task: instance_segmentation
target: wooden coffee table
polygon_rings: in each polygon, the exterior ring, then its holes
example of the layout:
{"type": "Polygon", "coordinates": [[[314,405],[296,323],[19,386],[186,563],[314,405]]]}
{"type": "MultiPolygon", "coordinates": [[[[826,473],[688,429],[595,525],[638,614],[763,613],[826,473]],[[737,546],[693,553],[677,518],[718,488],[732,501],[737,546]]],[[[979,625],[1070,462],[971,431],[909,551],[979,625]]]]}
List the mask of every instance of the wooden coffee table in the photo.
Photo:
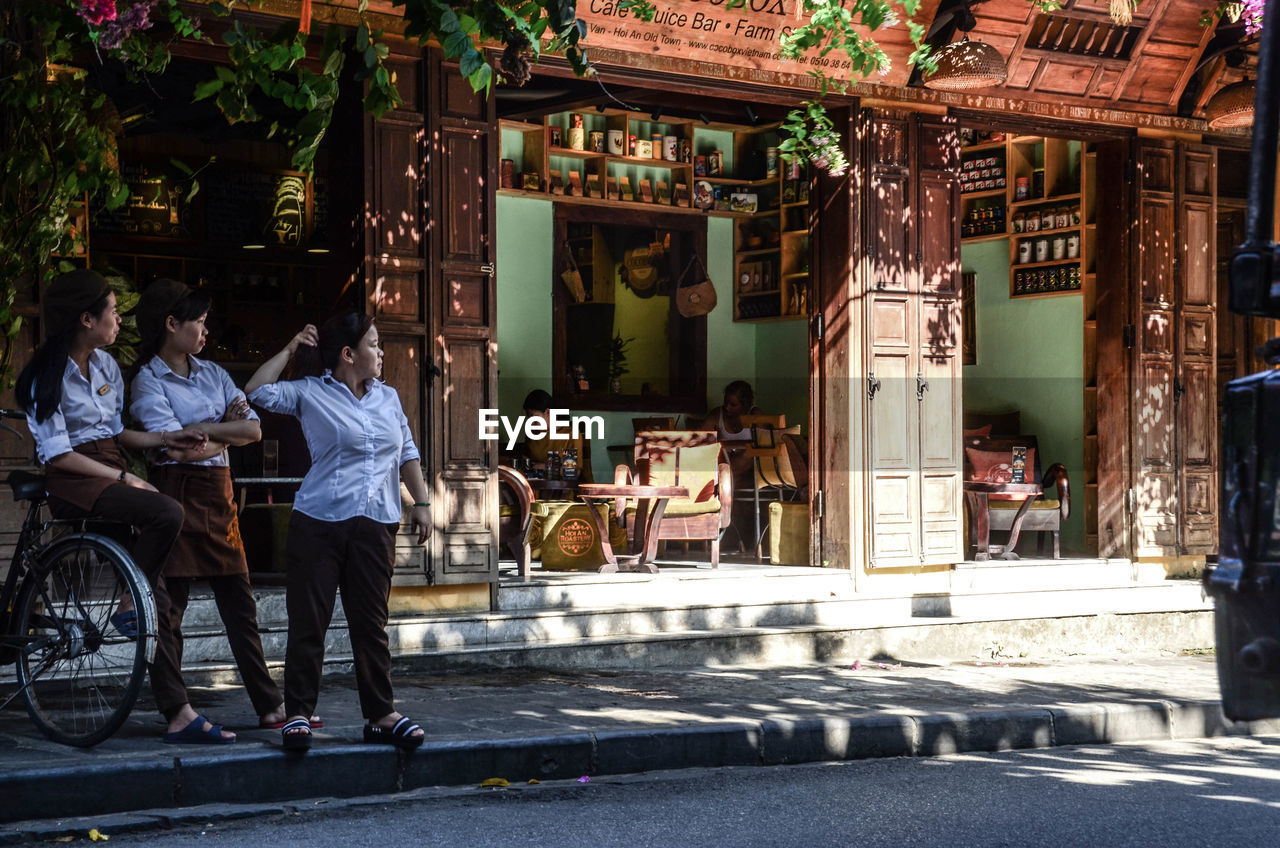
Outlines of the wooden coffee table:
{"type": "Polygon", "coordinates": [[[581,484],[577,486],[579,498],[586,502],[600,538],[605,562],[599,569],[599,573],[614,573],[622,570],[658,573],[658,568],[653,563],[659,539],[658,529],[668,501],[671,497],[688,497],[688,488],[677,486],[656,486],[616,484],[581,484]],[[619,499],[634,499],[638,500],[634,534],[631,549],[627,554],[619,555],[613,552],[608,526],[594,502],[614,501],[619,499]]]}

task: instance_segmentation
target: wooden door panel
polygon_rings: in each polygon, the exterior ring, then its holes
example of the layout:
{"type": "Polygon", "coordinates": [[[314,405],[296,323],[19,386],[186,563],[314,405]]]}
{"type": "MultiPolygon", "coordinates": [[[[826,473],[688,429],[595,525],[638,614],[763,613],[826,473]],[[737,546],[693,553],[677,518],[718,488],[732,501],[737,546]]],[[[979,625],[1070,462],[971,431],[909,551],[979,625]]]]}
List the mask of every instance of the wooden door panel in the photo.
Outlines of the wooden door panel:
{"type": "Polygon", "coordinates": [[[1166,473],[1146,472],[1137,483],[1137,515],[1138,554],[1156,556],[1177,551],[1176,505],[1175,501],[1176,475],[1171,471],[1166,473]]]}
{"type": "Polygon", "coordinates": [[[419,323],[423,321],[422,304],[422,294],[425,284],[425,270],[406,268],[402,262],[393,261],[385,255],[377,258],[374,266],[376,275],[370,297],[370,305],[376,317],[411,323],[419,323]]]}
{"type": "Polygon", "coordinates": [[[1136,416],[1139,446],[1138,458],[1145,468],[1171,468],[1175,465],[1174,452],[1174,400],[1173,365],[1171,361],[1160,359],[1143,363],[1140,372],[1141,381],[1139,390],[1136,416]]]}
{"type": "Polygon", "coordinates": [[[449,210],[448,221],[443,227],[442,262],[488,263],[489,204],[487,200],[491,187],[488,183],[489,154],[487,132],[466,128],[444,128],[441,133],[441,152],[453,165],[442,174],[444,184],[441,199],[449,210]]]}
{"type": "Polygon", "coordinates": [[[423,422],[425,401],[424,395],[425,385],[421,377],[425,343],[421,333],[396,333],[394,324],[388,323],[379,327],[379,339],[384,351],[383,380],[397,389],[403,410],[407,418],[420,454],[425,457],[429,446],[424,441],[423,422]]]}
{"type": "Polygon", "coordinates": [[[915,564],[918,560],[919,515],[917,509],[919,501],[919,475],[913,472],[895,474],[878,473],[873,477],[872,488],[873,519],[871,551],[872,565],[878,567],[915,564]]]}
{"type": "Polygon", "coordinates": [[[912,316],[911,301],[900,297],[875,296],[871,299],[869,333],[870,344],[875,348],[897,348],[903,351],[909,350],[910,346],[912,316]]]}
{"type": "Polygon", "coordinates": [[[1175,152],[1172,146],[1155,143],[1141,145],[1138,149],[1139,190],[1145,194],[1155,192],[1171,194],[1174,190],[1174,160],[1175,152]]]}
{"type": "Polygon", "coordinates": [[[1160,305],[1165,309],[1174,302],[1173,279],[1174,239],[1174,206],[1172,198],[1143,198],[1140,211],[1140,297],[1144,308],[1149,305],[1160,305]]]}
{"type": "Polygon", "coordinates": [[[1182,268],[1184,282],[1181,301],[1184,305],[1209,306],[1214,305],[1215,281],[1214,259],[1215,253],[1214,237],[1216,228],[1214,218],[1214,208],[1211,203],[1187,202],[1183,204],[1181,225],[1178,240],[1182,253],[1182,268]]]}
{"type": "Polygon", "coordinates": [[[1173,317],[1172,310],[1156,310],[1152,309],[1144,311],[1142,323],[1142,349],[1145,353],[1153,355],[1166,355],[1172,359],[1174,353],[1174,334],[1172,325],[1173,317]]]}
{"type": "Polygon", "coordinates": [[[911,211],[907,201],[910,178],[905,174],[881,174],[872,181],[873,205],[868,211],[872,224],[868,236],[872,241],[872,283],[877,290],[903,291],[908,289],[910,282],[908,266],[914,260],[910,246],[911,227],[908,219],[911,211]]]}
{"type": "MultiPolygon", "coordinates": [[[[959,184],[954,178],[925,175],[921,177],[920,223],[917,229],[920,240],[920,290],[926,292],[955,293],[959,291],[959,254],[957,248],[959,241],[959,184]]],[[[943,331],[953,336],[948,326],[943,331]]]]}
{"type": "Polygon", "coordinates": [[[1198,362],[1185,362],[1178,376],[1183,388],[1179,408],[1179,458],[1184,467],[1198,466],[1212,471],[1217,433],[1214,397],[1214,365],[1208,359],[1198,362]]]}
{"type": "Polygon", "coordinates": [[[921,466],[923,470],[944,469],[959,473],[961,465],[961,410],[960,377],[957,366],[958,356],[921,356],[921,364],[924,389],[920,396],[921,466]]]}
{"type": "Polygon", "coordinates": [[[879,384],[870,403],[871,419],[871,447],[870,456],[873,470],[886,469],[904,469],[912,467],[916,459],[915,442],[918,425],[914,375],[910,369],[911,355],[909,351],[896,352],[874,352],[872,356],[872,370],[879,384]]]}
{"type": "Polygon", "coordinates": [[[1189,307],[1179,315],[1183,356],[1211,358],[1214,354],[1213,331],[1216,316],[1210,311],[1201,309],[1193,312],[1189,307]]]}
{"type": "Polygon", "coordinates": [[[376,205],[373,223],[376,233],[374,252],[378,254],[392,254],[414,257],[422,257],[424,241],[422,190],[419,176],[422,172],[422,125],[420,116],[407,117],[394,112],[392,116],[374,123],[374,143],[377,159],[374,169],[377,181],[376,205]]]}
{"type": "Polygon", "coordinates": [[[433,435],[434,483],[444,508],[436,511],[429,579],[439,583],[497,582],[497,518],[496,443],[478,439],[478,409],[496,407],[496,288],[493,263],[496,154],[494,147],[497,131],[493,100],[476,95],[454,67],[443,63],[433,50],[430,65],[430,177],[433,226],[429,338],[440,376],[431,401],[438,432],[433,435]]]}

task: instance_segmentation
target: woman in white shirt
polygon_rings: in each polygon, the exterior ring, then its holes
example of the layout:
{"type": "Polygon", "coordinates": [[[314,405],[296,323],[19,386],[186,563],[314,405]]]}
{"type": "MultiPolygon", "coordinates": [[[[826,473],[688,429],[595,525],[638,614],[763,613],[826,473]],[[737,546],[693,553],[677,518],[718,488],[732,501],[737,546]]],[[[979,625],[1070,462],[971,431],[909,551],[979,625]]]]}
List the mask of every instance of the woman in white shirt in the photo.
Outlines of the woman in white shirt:
{"type": "MultiPolygon", "coordinates": [[[[60,275],[42,297],[45,339],[19,377],[15,394],[25,412],[45,474],[51,512],[60,519],[100,518],[132,525],[139,535],[130,553],[153,589],[159,619],[155,656],[149,670],[154,698],[168,725],[164,742],[184,744],[215,744],[235,742],[235,736],[196,713],[189,702],[166,611],[169,603],[161,572],[183,522],[183,506],[131,472],[123,449],[171,448],[199,450],[207,441],[203,432],[195,428],[177,427],[150,433],[123,428],[124,382],[117,362],[101,348],[114,343],[120,327],[116,298],[105,278],[93,271],[79,270],[60,275]]],[[[138,637],[136,611],[123,608],[112,617],[112,623],[123,636],[138,637]]]]}
{"type": "Polygon", "coordinates": [[[366,742],[413,748],[423,743],[424,730],[395,710],[390,673],[390,653],[386,628],[396,532],[401,518],[400,481],[404,482],[414,500],[411,523],[421,545],[432,532],[428,496],[419,457],[396,391],[379,380],[383,358],[372,317],[349,313],[328,320],[319,331],[309,324],[253,375],[246,387],[250,401],[262,408],[299,418],[313,462],[296,495],[287,541],[287,604],[289,628],[285,675],[286,723],[281,731],[285,749],[309,749],[312,739],[310,722],[318,697],[326,635],[339,587],[350,634],[366,742]],[[298,379],[278,380],[292,358],[298,379]]]}
{"type": "Polygon", "coordinates": [[[259,420],[227,372],[215,363],[197,358],[207,341],[206,321],[211,297],[174,280],[160,278],[147,287],[135,312],[141,338],[140,365],[132,383],[130,412],[151,433],[196,426],[209,436],[205,447],[185,450],[173,448],[158,453],[149,477],[159,491],[182,503],[187,516],[164,571],[169,599],[168,616],[174,632],[177,656],[180,662],[183,648],[182,625],[193,580],[205,580],[212,591],[238,670],[262,727],[279,728],[285,721],[283,695],[267,671],[258,627],[257,612],[232,492],[226,447],[249,444],[262,438],[259,420]]]}

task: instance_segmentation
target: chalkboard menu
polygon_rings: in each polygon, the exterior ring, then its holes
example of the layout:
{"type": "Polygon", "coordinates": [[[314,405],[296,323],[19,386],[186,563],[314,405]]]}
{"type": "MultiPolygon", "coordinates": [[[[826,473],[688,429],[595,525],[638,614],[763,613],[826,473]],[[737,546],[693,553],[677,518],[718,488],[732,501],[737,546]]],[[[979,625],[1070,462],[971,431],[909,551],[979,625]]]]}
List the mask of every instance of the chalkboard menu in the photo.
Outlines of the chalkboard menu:
{"type": "Polygon", "coordinates": [[[190,188],[185,176],[169,163],[145,163],[131,162],[122,164],[121,173],[129,189],[129,197],[124,205],[114,210],[108,210],[100,204],[93,205],[91,231],[96,234],[122,234],[180,240],[189,240],[192,236],[193,207],[187,198],[190,188]]]}
{"type": "Polygon", "coordinates": [[[305,241],[306,226],[306,183],[303,174],[292,172],[265,172],[239,168],[223,167],[210,172],[206,182],[205,216],[207,240],[212,243],[223,243],[237,246],[258,245],[266,247],[288,248],[301,247],[305,241]]]}

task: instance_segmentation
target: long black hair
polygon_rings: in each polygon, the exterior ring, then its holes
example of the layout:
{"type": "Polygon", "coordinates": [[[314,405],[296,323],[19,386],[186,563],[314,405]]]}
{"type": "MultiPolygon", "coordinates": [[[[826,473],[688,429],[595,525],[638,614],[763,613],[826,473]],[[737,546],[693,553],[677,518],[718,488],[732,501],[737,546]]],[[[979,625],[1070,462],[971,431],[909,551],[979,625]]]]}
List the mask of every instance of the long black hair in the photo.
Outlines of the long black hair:
{"type": "MultiPolygon", "coordinates": [[[[42,423],[53,415],[60,405],[63,391],[63,379],[71,346],[80,326],[77,322],[70,322],[58,332],[46,338],[45,342],[36,349],[32,357],[20,373],[16,386],[16,399],[21,408],[29,414],[34,410],[37,422],[42,423]]],[[[107,307],[110,291],[95,301],[84,311],[100,318],[107,307]]]]}
{"type": "Polygon", "coordinates": [[[319,329],[319,346],[299,345],[292,361],[291,373],[293,377],[319,376],[326,370],[334,370],[344,347],[356,348],[375,321],[373,317],[356,312],[349,312],[329,318],[319,329]]]}

